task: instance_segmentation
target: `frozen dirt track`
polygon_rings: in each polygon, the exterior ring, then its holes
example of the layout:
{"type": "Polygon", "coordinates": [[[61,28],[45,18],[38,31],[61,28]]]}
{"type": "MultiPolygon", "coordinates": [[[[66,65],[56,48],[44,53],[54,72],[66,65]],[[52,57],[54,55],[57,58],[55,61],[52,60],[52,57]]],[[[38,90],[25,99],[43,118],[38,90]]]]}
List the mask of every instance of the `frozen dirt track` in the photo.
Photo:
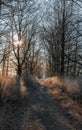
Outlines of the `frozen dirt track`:
{"type": "Polygon", "coordinates": [[[54,98],[50,95],[49,95],[47,87],[38,87],[38,89],[34,90],[28,90],[28,92],[27,96],[20,101],[12,102],[10,101],[6,103],[0,104],[0,130],[82,130],[82,128],[81,123],[77,123],[79,122],[75,119],[74,119],[63,110],[61,109],[60,108],[57,101],[53,99],[54,98]]]}

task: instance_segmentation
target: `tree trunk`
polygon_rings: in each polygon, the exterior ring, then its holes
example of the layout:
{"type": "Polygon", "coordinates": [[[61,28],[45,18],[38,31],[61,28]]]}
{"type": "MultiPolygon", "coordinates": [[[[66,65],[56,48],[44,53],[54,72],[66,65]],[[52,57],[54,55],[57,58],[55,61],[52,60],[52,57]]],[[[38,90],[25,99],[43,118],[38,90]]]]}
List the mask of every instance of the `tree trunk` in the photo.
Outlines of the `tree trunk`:
{"type": "Polygon", "coordinates": [[[17,74],[20,78],[22,74],[22,69],[21,69],[20,65],[18,65],[17,74]]]}
{"type": "Polygon", "coordinates": [[[61,42],[61,75],[64,75],[64,66],[65,52],[65,0],[63,2],[63,6],[62,4],[63,8],[63,12],[62,25],[62,29],[61,42]]]}

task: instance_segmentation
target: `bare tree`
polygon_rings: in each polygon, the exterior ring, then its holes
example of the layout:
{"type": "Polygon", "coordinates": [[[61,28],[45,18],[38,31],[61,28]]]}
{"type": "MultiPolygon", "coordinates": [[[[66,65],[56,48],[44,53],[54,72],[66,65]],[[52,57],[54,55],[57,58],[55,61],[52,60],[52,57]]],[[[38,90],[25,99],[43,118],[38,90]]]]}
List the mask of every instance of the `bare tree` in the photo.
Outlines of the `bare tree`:
{"type": "Polygon", "coordinates": [[[14,1],[14,2],[12,1],[7,8],[7,15],[6,13],[4,17],[4,15],[5,9],[2,10],[2,15],[3,15],[2,19],[6,18],[5,24],[2,26],[6,25],[7,27],[7,31],[9,31],[11,36],[11,40],[10,44],[11,49],[10,53],[11,53],[10,59],[13,63],[15,67],[17,74],[17,75],[21,76],[23,68],[27,58],[27,56],[31,50],[33,46],[32,44],[34,44],[35,35],[38,33],[37,30],[37,23],[36,19],[37,19],[36,15],[37,7],[36,9],[34,3],[36,2],[27,0],[25,1],[14,1]]]}
{"type": "Polygon", "coordinates": [[[80,12],[79,9],[80,11],[79,3],[75,1],[73,1],[67,0],[69,1],[63,0],[64,1],[60,0],[53,2],[55,4],[50,5],[50,3],[48,6],[47,13],[45,13],[46,16],[44,24],[42,31],[41,37],[43,40],[43,42],[47,51],[48,58],[48,62],[50,67],[50,70],[54,73],[50,75],[59,74],[64,75],[68,75],[72,76],[77,75],[78,69],[81,65],[80,66],[80,61],[78,57],[81,45],[81,41],[80,43],[81,37],[81,27],[80,29],[81,24],[81,20],[79,12],[80,12]],[[49,9],[50,7],[50,11],[49,9]]]}

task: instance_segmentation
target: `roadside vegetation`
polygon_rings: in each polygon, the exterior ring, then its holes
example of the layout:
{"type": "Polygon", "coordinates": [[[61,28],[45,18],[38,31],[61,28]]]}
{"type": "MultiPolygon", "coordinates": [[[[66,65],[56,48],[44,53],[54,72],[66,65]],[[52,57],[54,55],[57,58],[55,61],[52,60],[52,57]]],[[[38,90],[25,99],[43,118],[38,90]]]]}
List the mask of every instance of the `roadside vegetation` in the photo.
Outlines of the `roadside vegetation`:
{"type": "MultiPolygon", "coordinates": [[[[27,129],[34,130],[45,130],[49,129],[50,130],[56,128],[56,130],[81,130],[82,128],[82,123],[81,125],[82,119],[82,89],[80,85],[79,87],[79,81],[73,79],[65,78],[63,79],[57,76],[44,79],[45,80],[40,80],[31,76],[25,76],[20,79],[20,80],[16,78],[4,78],[0,77],[0,125],[1,130],[8,130],[6,129],[13,130],[19,130],[17,129],[25,130],[29,130],[27,129]]],[[[81,78],[82,77],[78,78],[81,79],[81,78]]]]}
{"type": "Polygon", "coordinates": [[[82,120],[82,77],[79,77],[75,79],[76,78],[63,78],[56,76],[54,77],[46,78],[45,80],[41,81],[41,84],[45,86],[45,87],[48,86],[49,90],[50,91],[48,91],[50,95],[53,95],[51,96],[55,99],[53,100],[57,100],[59,103],[60,108],[66,110],[67,112],[68,113],[74,117],[75,117],[80,120],[82,120]]]}

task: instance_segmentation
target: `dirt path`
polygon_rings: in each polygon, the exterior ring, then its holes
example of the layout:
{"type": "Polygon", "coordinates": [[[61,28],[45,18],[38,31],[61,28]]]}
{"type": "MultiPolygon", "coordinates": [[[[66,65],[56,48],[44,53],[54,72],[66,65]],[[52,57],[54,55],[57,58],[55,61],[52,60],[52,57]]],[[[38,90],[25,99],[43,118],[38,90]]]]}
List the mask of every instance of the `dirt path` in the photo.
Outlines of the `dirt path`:
{"type": "Polygon", "coordinates": [[[40,87],[38,89],[34,90],[29,90],[28,92],[28,96],[25,98],[20,101],[22,102],[10,102],[3,104],[1,104],[0,109],[0,130],[82,130],[82,129],[81,125],[78,125],[76,119],[74,119],[63,110],[60,109],[59,106],[58,102],[55,100],[53,98],[48,92],[48,88],[40,87]]]}

